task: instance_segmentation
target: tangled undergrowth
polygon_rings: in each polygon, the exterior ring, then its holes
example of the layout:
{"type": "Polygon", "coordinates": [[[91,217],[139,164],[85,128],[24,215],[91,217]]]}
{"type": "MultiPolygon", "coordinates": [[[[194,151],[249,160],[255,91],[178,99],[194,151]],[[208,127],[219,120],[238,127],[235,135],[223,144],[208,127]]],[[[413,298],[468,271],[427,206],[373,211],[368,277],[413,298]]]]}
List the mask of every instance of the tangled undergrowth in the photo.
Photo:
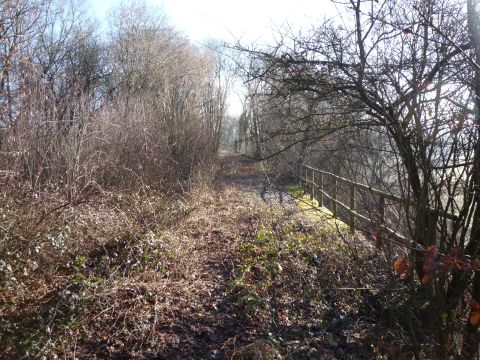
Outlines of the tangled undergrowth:
{"type": "Polygon", "coordinates": [[[306,214],[297,213],[293,201],[288,205],[262,201],[257,192],[260,176],[251,163],[244,163],[237,158],[228,160],[214,189],[204,188],[184,196],[169,196],[149,190],[102,193],[75,204],[67,203],[56,193],[2,193],[0,204],[0,358],[60,358],[254,359],[328,359],[399,358],[410,354],[409,346],[402,340],[405,329],[387,327],[395,312],[386,309],[404,289],[401,281],[393,276],[385,261],[362,236],[353,237],[335,228],[313,223],[306,214]],[[245,177],[245,169],[253,171],[245,177]]]}
{"type": "MultiPolygon", "coordinates": [[[[34,358],[51,353],[69,353],[79,338],[85,340],[92,336],[99,341],[101,336],[94,330],[102,328],[103,319],[113,310],[151,301],[152,293],[148,290],[143,290],[138,278],[138,274],[159,273],[167,274],[175,269],[165,269],[178,255],[178,249],[172,246],[171,239],[166,239],[162,230],[183,218],[193,209],[192,205],[180,198],[172,200],[163,195],[143,191],[130,193],[104,193],[91,198],[81,204],[63,203],[61,196],[53,193],[15,194],[3,194],[0,204],[0,254],[0,323],[0,348],[4,356],[14,358],[22,356],[34,358]]],[[[125,319],[118,318],[111,324],[104,324],[103,332],[117,322],[118,328],[127,327],[128,317],[120,313],[125,319]]],[[[143,320],[131,318],[134,322],[143,320]]]]}
{"type": "Polygon", "coordinates": [[[361,238],[354,238],[331,227],[322,227],[307,225],[305,216],[286,217],[279,211],[260,223],[255,236],[238,245],[240,263],[232,284],[238,306],[248,321],[262,327],[265,338],[277,346],[284,356],[291,359],[315,359],[319,358],[344,359],[372,358],[386,356],[397,356],[410,352],[402,343],[384,337],[385,328],[377,325],[382,322],[385,310],[381,302],[394,297],[394,292],[402,291],[402,285],[392,276],[384,260],[376,252],[373,246],[361,238]]]}

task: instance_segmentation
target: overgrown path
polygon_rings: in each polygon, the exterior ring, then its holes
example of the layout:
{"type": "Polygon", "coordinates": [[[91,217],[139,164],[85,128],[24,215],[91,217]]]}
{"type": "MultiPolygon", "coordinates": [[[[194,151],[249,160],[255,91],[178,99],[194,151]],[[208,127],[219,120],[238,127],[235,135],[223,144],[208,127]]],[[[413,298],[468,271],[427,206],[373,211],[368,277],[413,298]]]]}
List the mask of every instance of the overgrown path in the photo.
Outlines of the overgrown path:
{"type": "Polygon", "coordinates": [[[335,286],[340,283],[349,286],[361,286],[365,275],[373,278],[385,275],[368,269],[355,269],[351,260],[352,256],[369,256],[371,268],[376,260],[369,245],[353,247],[331,229],[324,229],[319,232],[304,218],[293,215],[295,206],[289,197],[270,186],[260,164],[238,155],[225,154],[220,160],[220,173],[213,192],[201,199],[196,211],[173,232],[183,239],[179,246],[182,250],[181,263],[176,265],[180,277],[172,277],[164,287],[175,290],[156,311],[165,314],[160,321],[162,344],[155,356],[160,358],[199,359],[274,359],[283,357],[292,359],[337,358],[371,358],[371,344],[373,333],[364,333],[369,323],[358,325],[357,320],[371,316],[369,306],[378,306],[376,296],[367,294],[372,304],[355,304],[361,307],[354,310],[350,301],[359,299],[358,292],[353,294],[335,294],[335,286]]]}
{"type": "MultiPolygon", "coordinates": [[[[0,312],[0,356],[6,358],[45,358],[190,359],[352,359],[371,358],[377,353],[403,351],[389,339],[379,336],[384,303],[392,293],[388,290],[399,285],[391,282],[385,263],[365,239],[349,236],[321,221],[316,223],[299,212],[287,195],[268,186],[263,170],[259,164],[238,155],[224,154],[220,160],[219,174],[213,186],[197,189],[187,198],[172,200],[145,191],[137,194],[107,194],[95,202],[89,202],[46,217],[39,212],[42,222],[32,219],[35,209],[46,205],[32,200],[17,205],[17,213],[2,227],[18,238],[13,247],[5,250],[5,265],[13,269],[1,283],[0,312]],[[23,275],[30,270],[26,264],[34,263],[36,271],[23,275]],[[15,262],[17,258],[27,260],[18,266],[15,262]],[[31,251],[34,244],[40,251],[31,251]]],[[[9,208],[5,202],[2,209],[9,208]]]]}
{"type": "Polygon", "coordinates": [[[251,210],[263,206],[258,195],[258,189],[261,184],[261,177],[253,162],[237,156],[226,156],[221,159],[221,170],[213,192],[207,192],[202,196],[195,212],[181,224],[180,228],[174,230],[183,240],[181,244],[183,254],[182,263],[177,265],[184,277],[172,279],[168,287],[178,291],[168,304],[172,317],[162,319],[166,328],[170,328],[165,334],[165,344],[157,355],[161,358],[198,359],[225,358],[232,355],[234,349],[250,338],[256,337],[255,328],[247,324],[241,315],[231,290],[236,271],[239,264],[236,256],[237,246],[243,239],[254,237],[259,221],[250,215],[251,210]]]}
{"type": "Polygon", "coordinates": [[[174,230],[175,235],[183,239],[180,245],[182,250],[181,263],[175,265],[182,278],[174,277],[169,281],[168,288],[177,290],[173,297],[167,302],[171,316],[164,318],[164,344],[156,355],[160,358],[199,359],[221,359],[235,357],[235,349],[249,344],[263,337],[256,325],[249,320],[244,308],[235,293],[234,282],[242,265],[238,257],[239,247],[245,240],[255,238],[261,220],[254,215],[261,210],[269,212],[278,195],[271,190],[267,196],[261,196],[267,180],[259,165],[253,161],[238,155],[224,154],[220,160],[220,169],[213,191],[206,192],[200,198],[196,211],[174,230]]]}

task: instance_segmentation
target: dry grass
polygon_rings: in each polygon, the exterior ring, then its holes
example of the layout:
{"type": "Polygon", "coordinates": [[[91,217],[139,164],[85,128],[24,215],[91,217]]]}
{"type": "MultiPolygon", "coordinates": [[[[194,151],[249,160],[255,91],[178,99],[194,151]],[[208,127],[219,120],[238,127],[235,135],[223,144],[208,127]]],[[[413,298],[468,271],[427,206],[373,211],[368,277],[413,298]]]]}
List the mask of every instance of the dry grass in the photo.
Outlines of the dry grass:
{"type": "Polygon", "coordinates": [[[229,247],[255,230],[248,213],[254,205],[246,199],[239,203],[238,193],[227,190],[218,195],[204,187],[189,196],[172,198],[152,192],[103,193],[80,204],[65,205],[62,195],[49,192],[40,194],[4,193],[0,205],[1,226],[0,301],[0,352],[7,358],[27,357],[32,358],[57,355],[69,358],[91,354],[128,357],[178,354],[182,331],[209,334],[208,317],[216,321],[211,312],[216,312],[225,292],[219,292],[218,284],[228,282],[223,278],[230,276],[226,269],[232,265],[229,261],[229,247]]]}
{"type": "Polygon", "coordinates": [[[161,230],[178,221],[192,209],[181,199],[172,200],[158,194],[136,193],[107,193],[96,196],[81,204],[64,205],[62,197],[53,193],[24,195],[20,194],[3,194],[0,211],[3,218],[0,229],[2,241],[0,249],[2,256],[0,285],[2,289],[0,304],[2,349],[7,356],[16,357],[22,355],[36,357],[40,354],[66,350],[73,345],[69,343],[80,336],[97,317],[94,310],[105,313],[131,300],[128,294],[137,287],[136,274],[160,271],[170,261],[179,255],[171,240],[163,238],[161,230]]]}
{"type": "Polygon", "coordinates": [[[278,358],[358,358],[362,353],[370,359],[381,345],[375,334],[375,323],[381,315],[375,306],[390,293],[385,291],[387,275],[383,261],[367,242],[334,231],[329,227],[312,227],[305,216],[285,212],[277,205],[263,202],[257,194],[258,174],[251,163],[230,159],[223,166],[223,175],[214,189],[204,186],[183,197],[173,197],[147,190],[99,194],[80,204],[64,205],[61,195],[50,192],[41,194],[3,193],[0,202],[1,231],[0,298],[0,353],[3,358],[158,358],[171,359],[278,358]],[[241,177],[245,168],[250,172],[250,178],[241,177]],[[269,351],[262,353],[256,344],[269,351]]]}

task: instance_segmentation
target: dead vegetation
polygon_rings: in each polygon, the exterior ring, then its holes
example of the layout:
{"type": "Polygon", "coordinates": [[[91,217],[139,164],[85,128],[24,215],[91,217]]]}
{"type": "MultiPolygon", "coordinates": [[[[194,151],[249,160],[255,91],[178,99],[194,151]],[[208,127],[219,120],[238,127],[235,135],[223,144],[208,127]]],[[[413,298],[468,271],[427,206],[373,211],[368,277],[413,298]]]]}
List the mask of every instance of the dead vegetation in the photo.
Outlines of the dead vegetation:
{"type": "Polygon", "coordinates": [[[201,188],[187,196],[168,197],[153,191],[100,193],[79,204],[63,205],[61,196],[50,193],[15,196],[4,191],[1,202],[0,327],[0,353],[3,358],[75,358],[253,359],[370,358],[391,352],[407,352],[393,341],[381,336],[382,303],[392,297],[392,287],[401,287],[397,280],[390,277],[381,257],[362,239],[340,234],[334,229],[309,225],[307,217],[283,211],[279,205],[262,201],[256,192],[261,176],[250,162],[229,157],[224,163],[216,188],[201,188]],[[250,171],[250,186],[238,172],[250,171]],[[236,173],[240,182],[233,181],[236,173]]]}

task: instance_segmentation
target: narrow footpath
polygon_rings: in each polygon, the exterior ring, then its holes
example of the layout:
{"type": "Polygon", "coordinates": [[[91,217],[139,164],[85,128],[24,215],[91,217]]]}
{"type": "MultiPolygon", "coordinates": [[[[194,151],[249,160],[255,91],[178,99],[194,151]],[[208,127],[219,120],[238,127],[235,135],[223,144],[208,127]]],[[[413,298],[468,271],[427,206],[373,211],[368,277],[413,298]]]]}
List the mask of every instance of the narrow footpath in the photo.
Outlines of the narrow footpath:
{"type": "Polygon", "coordinates": [[[334,221],[314,216],[315,212],[293,200],[291,195],[301,196],[300,191],[287,179],[276,187],[270,183],[277,177],[269,177],[262,165],[236,154],[222,154],[216,173],[216,180],[196,187],[184,195],[167,195],[144,187],[136,191],[113,191],[93,195],[83,203],[44,213],[43,208],[57,208],[61,200],[50,199],[48,204],[28,198],[10,208],[8,201],[0,207],[8,214],[4,229],[16,229],[8,257],[3,260],[10,272],[0,280],[0,359],[233,359],[239,360],[308,359],[345,359],[400,358],[410,350],[397,341],[404,335],[398,324],[405,312],[389,306],[389,300],[399,296],[405,291],[375,247],[360,234],[352,236],[334,221]]]}
{"type": "Polygon", "coordinates": [[[300,214],[295,214],[295,204],[290,197],[269,186],[261,165],[238,155],[223,155],[220,164],[220,174],[215,185],[215,190],[202,197],[195,210],[179,227],[172,230],[171,237],[180,239],[177,260],[169,270],[170,274],[163,285],[162,296],[155,304],[157,345],[150,355],[163,359],[368,359],[381,350],[374,324],[378,319],[382,294],[381,290],[365,291],[352,288],[375,287],[377,282],[383,284],[386,274],[378,269],[385,265],[370,244],[357,242],[333,229],[323,229],[321,224],[312,225],[300,214]]]}

